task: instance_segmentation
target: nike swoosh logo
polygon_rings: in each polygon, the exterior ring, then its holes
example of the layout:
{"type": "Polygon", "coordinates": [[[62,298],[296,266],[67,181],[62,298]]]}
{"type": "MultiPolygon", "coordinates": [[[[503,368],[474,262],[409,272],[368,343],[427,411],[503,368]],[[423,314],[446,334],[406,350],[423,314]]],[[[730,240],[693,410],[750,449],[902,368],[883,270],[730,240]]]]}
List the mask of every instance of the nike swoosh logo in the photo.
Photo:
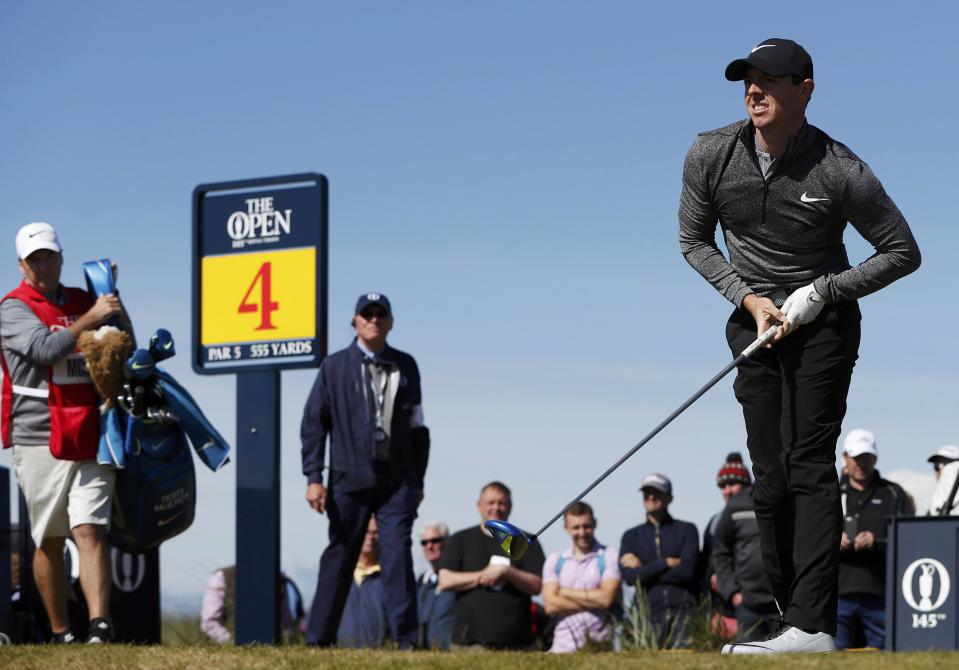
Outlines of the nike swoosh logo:
{"type": "Polygon", "coordinates": [[[822,201],[829,201],[829,198],[816,198],[808,196],[805,191],[801,196],[800,200],[805,203],[810,203],[822,201]]]}
{"type": "Polygon", "coordinates": [[[147,368],[154,367],[153,365],[149,364],[139,364],[135,363],[131,365],[131,369],[138,370],[147,368]]]}
{"type": "Polygon", "coordinates": [[[183,512],[180,512],[171,517],[166,519],[162,519],[158,520],[157,524],[160,528],[170,523],[177,518],[183,514],[183,512]]]}
{"type": "Polygon", "coordinates": [[[168,349],[172,348],[173,344],[173,342],[166,342],[163,347],[164,349],[168,349]]]}
{"type": "Polygon", "coordinates": [[[764,44],[766,45],[761,45],[757,46],[751,50],[751,53],[755,53],[758,50],[763,48],[772,47],[776,46],[777,45],[768,44],[764,44]]]}
{"type": "Polygon", "coordinates": [[[38,231],[28,235],[31,238],[35,236],[44,232],[45,231],[38,231]]]}

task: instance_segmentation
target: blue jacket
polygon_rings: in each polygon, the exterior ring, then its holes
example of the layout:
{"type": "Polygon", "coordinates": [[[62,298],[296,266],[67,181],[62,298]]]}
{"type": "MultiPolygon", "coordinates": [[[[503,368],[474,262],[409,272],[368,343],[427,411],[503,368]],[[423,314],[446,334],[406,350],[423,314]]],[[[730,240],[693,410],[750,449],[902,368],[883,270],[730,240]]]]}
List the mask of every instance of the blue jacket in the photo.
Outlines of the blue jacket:
{"type": "Polygon", "coordinates": [[[622,537],[619,556],[629,553],[636,554],[642,565],[638,568],[622,568],[621,572],[625,582],[630,585],[640,584],[645,591],[651,610],[674,609],[693,603],[697,591],[698,531],[692,523],[675,520],[668,514],[658,527],[649,521],[626,531],[622,537]],[[666,557],[678,557],[682,560],[678,566],[670,568],[665,561],[666,557]]]}
{"type": "MultiPolygon", "coordinates": [[[[322,471],[326,465],[326,439],[330,438],[330,455],[328,485],[335,484],[338,489],[349,492],[373,488],[379,484],[374,467],[374,448],[375,410],[367,388],[364,374],[365,356],[354,341],[350,346],[327,357],[321,365],[305,407],[301,426],[302,466],[309,483],[323,483],[322,471]]],[[[419,371],[412,356],[388,346],[375,357],[398,366],[401,376],[394,403],[390,432],[390,452],[389,477],[392,483],[408,482],[422,489],[429,452],[429,433],[425,426],[411,427],[411,419],[415,418],[422,401],[419,371]]]]}
{"type": "Polygon", "coordinates": [[[337,633],[337,645],[341,647],[362,648],[382,648],[390,636],[390,632],[385,601],[383,580],[380,572],[366,576],[361,585],[357,585],[354,579],[350,578],[350,590],[343,611],[337,633]]]}
{"type": "Polygon", "coordinates": [[[436,592],[436,582],[435,573],[428,576],[425,572],[417,580],[417,607],[419,623],[419,646],[425,649],[435,649],[448,650],[452,640],[455,621],[455,592],[451,591],[436,592]]]}

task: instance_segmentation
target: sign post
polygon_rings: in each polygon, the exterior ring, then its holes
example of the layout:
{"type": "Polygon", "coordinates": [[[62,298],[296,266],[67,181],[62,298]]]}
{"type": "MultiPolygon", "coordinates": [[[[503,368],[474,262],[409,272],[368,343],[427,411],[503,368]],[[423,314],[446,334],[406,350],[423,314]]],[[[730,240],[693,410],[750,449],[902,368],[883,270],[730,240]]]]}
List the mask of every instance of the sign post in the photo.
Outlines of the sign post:
{"type": "Polygon", "coordinates": [[[13,617],[11,609],[13,536],[11,524],[10,493],[10,470],[4,467],[0,467],[0,644],[10,644],[12,640],[13,624],[13,617]]]}
{"type": "Polygon", "coordinates": [[[955,594],[959,579],[959,516],[894,517],[890,519],[887,550],[886,609],[886,649],[892,651],[913,651],[934,649],[959,650],[959,597],[955,594]]]}
{"type": "Polygon", "coordinates": [[[328,186],[325,176],[312,173],[279,177],[200,185],[193,192],[193,369],[200,374],[237,374],[236,644],[273,643],[280,641],[280,507],[279,446],[280,369],[318,366],[327,348],[327,276],[328,186]]]}

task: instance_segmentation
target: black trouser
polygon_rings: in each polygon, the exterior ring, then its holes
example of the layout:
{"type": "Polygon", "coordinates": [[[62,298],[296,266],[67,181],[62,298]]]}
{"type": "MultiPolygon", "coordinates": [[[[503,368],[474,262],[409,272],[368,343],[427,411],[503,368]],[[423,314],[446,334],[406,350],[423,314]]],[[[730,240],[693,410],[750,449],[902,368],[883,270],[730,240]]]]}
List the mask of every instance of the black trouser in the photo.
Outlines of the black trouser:
{"type": "MultiPolygon", "coordinates": [[[[759,527],[764,565],[786,624],[835,635],[838,600],[838,568],[841,519],[835,450],[846,408],[846,398],[860,342],[860,313],[856,302],[843,302],[826,306],[814,322],[798,328],[771,349],[761,349],[739,367],[733,389],[743,409],[755,482],[753,501],[759,527]]],[[[727,341],[735,357],[756,338],[756,322],[746,310],[736,309],[726,326],[727,341]]]]}

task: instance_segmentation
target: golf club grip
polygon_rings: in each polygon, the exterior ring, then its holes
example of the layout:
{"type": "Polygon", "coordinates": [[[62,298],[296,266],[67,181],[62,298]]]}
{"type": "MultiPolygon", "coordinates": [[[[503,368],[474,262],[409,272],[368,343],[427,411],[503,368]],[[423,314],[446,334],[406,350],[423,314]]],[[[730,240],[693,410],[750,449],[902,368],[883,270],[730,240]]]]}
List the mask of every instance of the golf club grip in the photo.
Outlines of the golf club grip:
{"type": "Polygon", "coordinates": [[[754,352],[768,343],[773,339],[778,332],[781,326],[778,324],[770,327],[763,333],[741,353],[741,357],[744,359],[752,355],[754,352]]]}
{"type": "Polygon", "coordinates": [[[557,520],[565,514],[567,510],[587,495],[600,483],[626,461],[721,379],[761,347],[766,344],[775,336],[779,329],[779,324],[768,329],[738,356],[695,393],[609,468],[541,528],[532,537],[538,537],[557,520]]]}

